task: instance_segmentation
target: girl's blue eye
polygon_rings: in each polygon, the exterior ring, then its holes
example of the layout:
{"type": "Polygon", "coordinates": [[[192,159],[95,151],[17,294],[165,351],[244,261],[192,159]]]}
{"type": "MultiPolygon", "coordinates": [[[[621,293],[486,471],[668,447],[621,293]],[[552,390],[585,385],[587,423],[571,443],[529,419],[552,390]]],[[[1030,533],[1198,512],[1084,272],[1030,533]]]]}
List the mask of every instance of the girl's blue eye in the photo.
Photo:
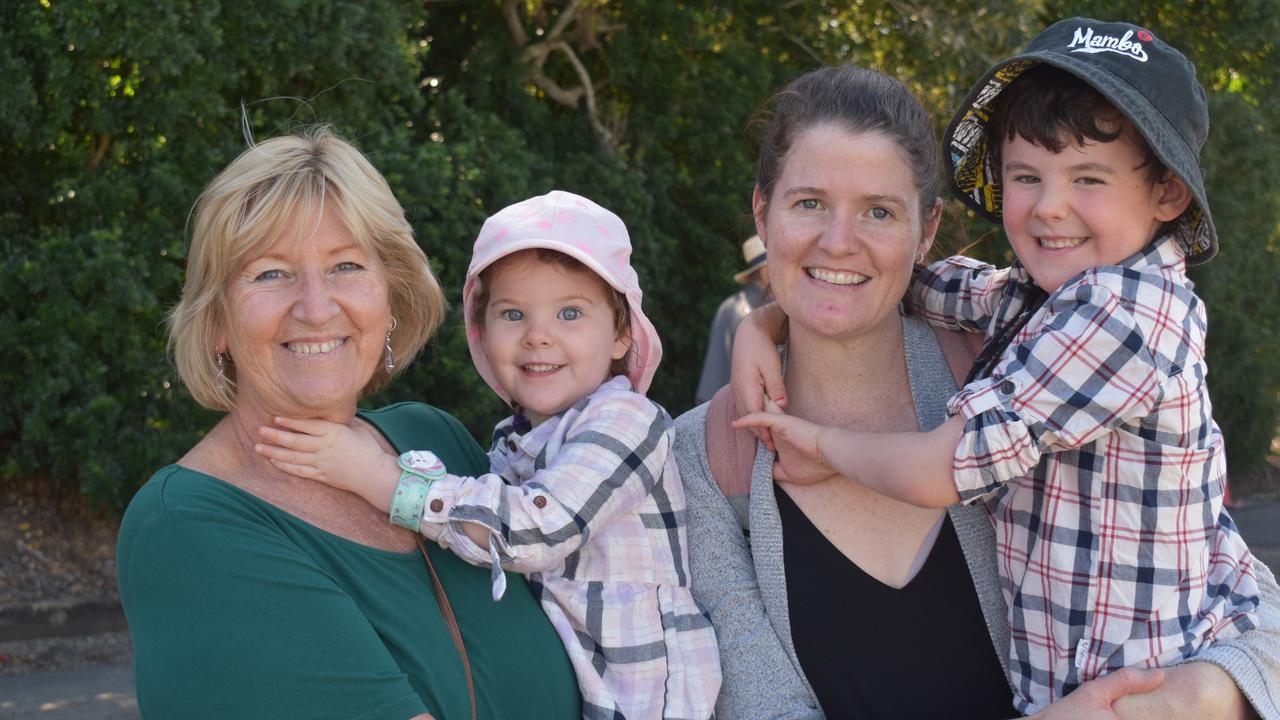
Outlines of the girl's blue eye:
{"type": "Polygon", "coordinates": [[[572,307],[561,308],[558,314],[559,319],[569,321],[578,319],[582,314],[579,308],[572,307]]]}
{"type": "Polygon", "coordinates": [[[505,309],[499,315],[504,319],[511,321],[518,321],[523,319],[524,315],[522,311],[517,309],[505,309]]]}

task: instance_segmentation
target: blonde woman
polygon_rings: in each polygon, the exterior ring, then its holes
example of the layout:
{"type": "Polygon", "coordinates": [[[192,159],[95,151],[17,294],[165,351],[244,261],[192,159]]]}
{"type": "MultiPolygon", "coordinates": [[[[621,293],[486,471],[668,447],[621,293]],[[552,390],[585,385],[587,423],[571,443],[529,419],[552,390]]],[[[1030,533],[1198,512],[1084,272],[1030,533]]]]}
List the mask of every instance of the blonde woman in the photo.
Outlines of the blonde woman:
{"type": "Polygon", "coordinates": [[[172,316],[171,341],[180,375],[198,403],[226,414],[201,441],[174,464],[160,469],[134,498],[123,520],[118,551],[120,591],[133,638],[139,708],[144,716],[195,718],[354,718],[576,717],[580,714],[578,692],[566,654],[521,575],[510,575],[504,601],[491,602],[489,574],[421,541],[352,494],[283,473],[253,451],[257,429],[280,415],[345,423],[393,452],[431,446],[451,468],[477,475],[487,468],[487,457],[455,419],[428,404],[408,403],[357,412],[356,400],[386,383],[419,352],[444,315],[444,298],[397,200],[380,174],[357,150],[325,128],[254,144],[215,178],[197,201],[184,293],[172,316]],[[502,682],[519,672],[519,687],[502,682]]]}

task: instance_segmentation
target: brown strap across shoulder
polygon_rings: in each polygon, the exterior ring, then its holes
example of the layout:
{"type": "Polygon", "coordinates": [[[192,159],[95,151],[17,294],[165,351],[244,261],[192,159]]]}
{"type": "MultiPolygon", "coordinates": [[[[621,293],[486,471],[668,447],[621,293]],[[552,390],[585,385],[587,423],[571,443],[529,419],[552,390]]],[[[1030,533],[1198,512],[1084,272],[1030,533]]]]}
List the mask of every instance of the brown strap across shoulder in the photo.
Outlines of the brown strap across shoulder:
{"type": "Polygon", "coordinates": [[[981,351],[984,343],[984,336],[980,333],[959,332],[933,327],[938,343],[951,370],[956,383],[957,388],[963,387],[971,367],[981,351]]]}
{"type": "Polygon", "coordinates": [[[432,579],[433,588],[446,625],[463,663],[471,709],[471,720],[477,720],[477,706],[475,690],[470,662],[463,640],[457,620],[438,575],[430,558],[425,544],[420,534],[414,533],[419,548],[425,560],[432,579]]]}
{"type": "Polygon", "coordinates": [[[713,479],[726,498],[748,495],[751,485],[751,477],[756,451],[756,439],[748,430],[733,428],[730,424],[734,417],[734,410],[730,386],[725,386],[717,392],[709,403],[705,419],[706,444],[709,468],[713,479]]]}

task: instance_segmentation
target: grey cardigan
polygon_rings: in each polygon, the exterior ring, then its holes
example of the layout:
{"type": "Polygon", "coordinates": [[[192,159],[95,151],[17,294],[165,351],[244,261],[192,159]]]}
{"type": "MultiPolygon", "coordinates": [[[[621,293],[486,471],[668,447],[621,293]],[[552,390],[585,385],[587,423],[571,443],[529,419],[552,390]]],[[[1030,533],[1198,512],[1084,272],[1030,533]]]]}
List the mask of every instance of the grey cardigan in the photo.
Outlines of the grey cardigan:
{"type": "MultiPolygon", "coordinates": [[[[747,507],[751,543],[744,536],[737,512],[712,479],[707,459],[704,403],[677,418],[675,452],[686,491],[693,595],[711,615],[720,649],[723,683],[716,710],[718,718],[821,718],[825,717],[799,663],[791,637],[780,522],[772,478],[772,458],[762,445],[757,446],[747,507]]],[[[1258,628],[1234,640],[1218,642],[1192,660],[1214,663],[1228,673],[1264,720],[1280,720],[1280,591],[1271,572],[1257,562],[1261,598],[1258,628]]],[[[1001,668],[1007,667],[1009,644],[1006,605],[996,577],[994,528],[983,506],[954,506],[947,510],[962,548],[1001,668]]],[[[933,332],[920,320],[904,317],[903,328],[909,380],[920,426],[928,430],[945,420],[945,402],[957,388],[933,332]]]]}

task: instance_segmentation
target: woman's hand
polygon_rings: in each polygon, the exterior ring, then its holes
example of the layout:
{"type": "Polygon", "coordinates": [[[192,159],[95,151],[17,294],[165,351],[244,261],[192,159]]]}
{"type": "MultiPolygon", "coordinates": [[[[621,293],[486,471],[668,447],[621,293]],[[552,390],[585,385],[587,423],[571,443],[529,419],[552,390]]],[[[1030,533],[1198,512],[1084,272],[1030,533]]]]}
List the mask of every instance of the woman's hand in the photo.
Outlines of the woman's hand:
{"type": "Polygon", "coordinates": [[[370,432],[361,426],[354,427],[317,419],[305,420],[277,417],[274,422],[284,429],[263,426],[257,430],[262,442],[254,445],[255,451],[266,458],[277,468],[298,477],[315,480],[362,497],[380,510],[387,511],[400,473],[395,457],[384,451],[370,432]]]}
{"type": "Polygon", "coordinates": [[[826,463],[820,446],[821,438],[826,428],[796,417],[784,414],[779,406],[770,399],[764,398],[766,412],[752,413],[732,422],[733,427],[771,431],[773,444],[776,448],[777,458],[774,463],[774,478],[780,482],[802,484],[811,484],[831,477],[836,472],[826,463]]]}
{"type": "Polygon", "coordinates": [[[1185,662],[1166,669],[1166,681],[1150,692],[1130,694],[1120,698],[1114,704],[1116,715],[1126,719],[1158,718],[1165,720],[1193,719],[1198,720],[1249,720],[1259,717],[1228,674],[1219,667],[1208,662],[1185,662]]]}
{"type": "Polygon", "coordinates": [[[1130,696],[1155,690],[1164,680],[1164,670],[1145,670],[1133,668],[1123,668],[1117,671],[1085,683],[1068,695],[1033,716],[1031,720],[1115,720],[1125,717],[1117,712],[1120,701],[1130,696]]]}

